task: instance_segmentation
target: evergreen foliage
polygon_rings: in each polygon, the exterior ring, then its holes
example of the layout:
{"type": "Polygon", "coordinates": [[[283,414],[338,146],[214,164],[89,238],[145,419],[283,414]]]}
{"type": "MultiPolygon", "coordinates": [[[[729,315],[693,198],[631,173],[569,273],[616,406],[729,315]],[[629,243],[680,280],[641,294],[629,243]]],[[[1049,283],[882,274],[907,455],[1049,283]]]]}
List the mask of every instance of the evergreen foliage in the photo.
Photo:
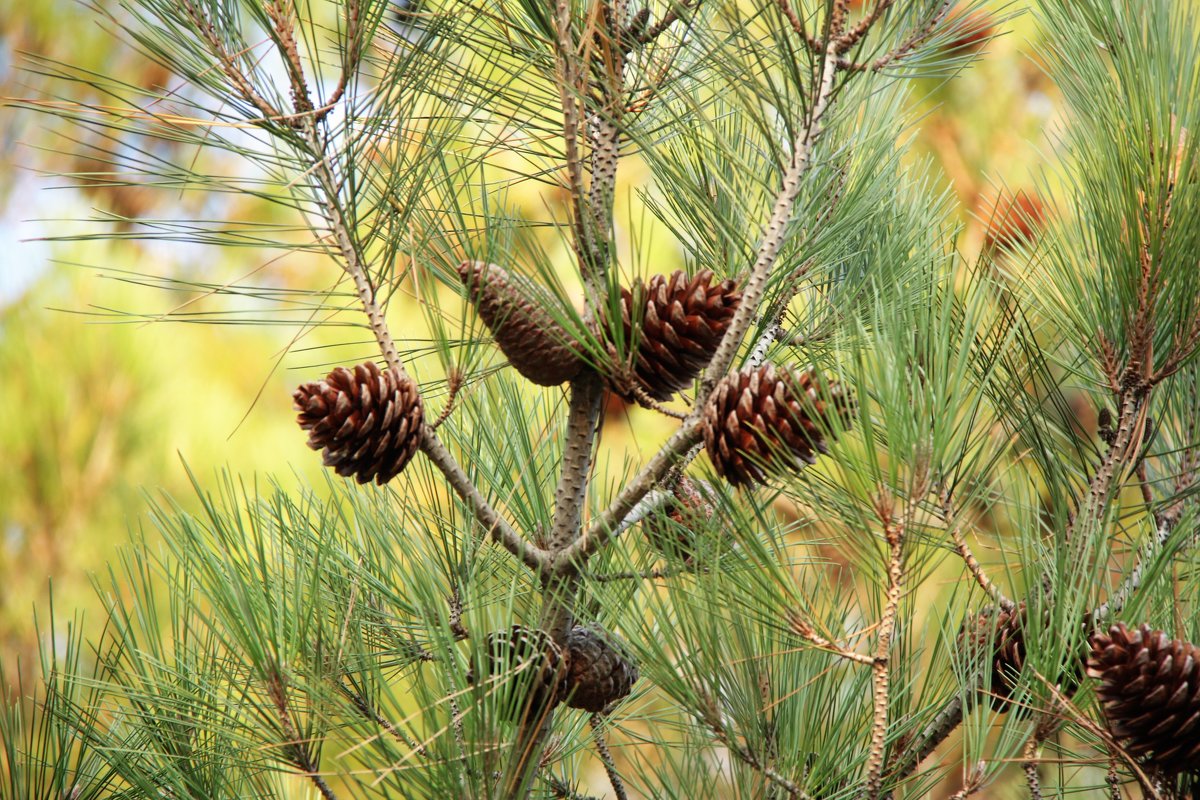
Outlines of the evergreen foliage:
{"type": "MultiPolygon", "coordinates": [[[[193,478],[201,512],[159,499],[152,513],[162,546],[138,539],[97,583],[106,626],[86,647],[75,630],[45,654],[42,688],[18,687],[0,713],[2,798],[513,797],[918,798],[949,776],[965,798],[1022,771],[1020,790],[1184,796],[1200,777],[1155,763],[1154,747],[1111,732],[1083,665],[1095,635],[1120,619],[1200,643],[1196,549],[1200,400],[1200,17],[1176,0],[1040,0],[1033,10],[1050,33],[1044,64],[1067,100],[1062,190],[1046,185],[1056,221],[1040,236],[1011,236],[969,264],[957,252],[952,202],[908,151],[912,90],[969,65],[980,24],[947,0],[681,0],[635,8],[623,0],[424,0],[125,0],[91,9],[180,80],[162,91],[34,55],[31,68],[101,102],[28,103],[78,127],[118,183],[255,198],[274,207],[269,219],[121,219],[113,229],[70,235],[275,249],[325,273],[327,290],[163,278],[165,287],[254,300],[255,312],[202,320],[312,328],[352,323],[363,339],[326,355],[345,367],[380,358],[394,384],[421,392],[396,475],[379,488],[338,480],[297,492],[230,474],[193,478]],[[620,385],[641,344],[629,287],[677,270],[735,282],[741,299],[704,344],[706,366],[682,391],[632,391],[635,400],[670,420],[671,433],[616,462],[596,458],[606,380],[620,385]],[[765,484],[734,488],[700,452],[705,428],[730,424],[710,409],[726,376],[772,364],[853,398],[812,422],[805,468],[770,471],[765,484]],[[574,631],[583,630],[614,685],[640,677],[615,704],[559,702],[574,631]],[[561,385],[533,386],[528,342],[502,334],[506,312],[573,355],[561,385]],[[461,264],[495,264],[530,293],[489,297],[459,279],[461,264]],[[651,231],[666,231],[687,255],[680,264],[649,264],[651,231]],[[405,308],[420,309],[430,340],[393,339],[390,326],[405,308]],[[669,513],[692,481],[703,486],[703,513],[669,513]],[[545,207],[520,207],[513,193],[537,185],[545,207]],[[634,166],[648,177],[625,197],[624,170],[634,166]],[[492,338],[524,360],[520,375],[499,355],[492,338]],[[1093,429],[1079,409],[1101,409],[1093,429]]],[[[750,458],[791,463],[765,431],[750,458]]],[[[192,320],[185,306],[157,317],[192,320]]]]}

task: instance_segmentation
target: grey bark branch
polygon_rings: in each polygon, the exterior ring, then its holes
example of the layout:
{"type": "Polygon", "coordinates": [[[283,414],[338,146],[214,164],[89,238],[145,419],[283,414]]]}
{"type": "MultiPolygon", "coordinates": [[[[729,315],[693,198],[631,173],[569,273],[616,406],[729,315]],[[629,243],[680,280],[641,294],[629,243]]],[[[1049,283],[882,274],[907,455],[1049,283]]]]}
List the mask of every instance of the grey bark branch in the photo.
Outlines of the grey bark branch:
{"type": "Polygon", "coordinates": [[[459,497],[468,503],[480,524],[490,536],[529,568],[541,574],[549,562],[548,554],[523,537],[490,506],[462,468],[449,452],[434,431],[427,426],[422,430],[421,449],[441,472],[459,497]]]}
{"type": "Polygon", "coordinates": [[[832,47],[822,66],[822,74],[806,125],[798,136],[791,160],[762,238],[750,277],[743,289],[742,300],[705,374],[693,411],[658,452],[618,494],[609,507],[595,519],[580,538],[568,548],[555,556],[556,569],[576,569],[622,530],[621,523],[639,503],[701,438],[700,424],[705,401],[720,378],[726,374],[763,298],[767,279],[786,237],[786,232],[803,179],[811,163],[812,151],[823,129],[823,120],[832,100],[837,63],[832,47]]]}

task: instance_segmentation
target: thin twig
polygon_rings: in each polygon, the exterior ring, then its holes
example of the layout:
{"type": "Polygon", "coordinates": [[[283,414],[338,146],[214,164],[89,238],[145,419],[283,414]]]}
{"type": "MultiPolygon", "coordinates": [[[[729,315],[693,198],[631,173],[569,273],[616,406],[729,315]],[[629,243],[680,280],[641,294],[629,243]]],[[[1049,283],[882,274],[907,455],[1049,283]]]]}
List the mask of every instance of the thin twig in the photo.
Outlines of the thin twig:
{"type": "Polygon", "coordinates": [[[740,744],[733,739],[726,730],[726,726],[716,702],[706,690],[700,689],[702,704],[699,710],[699,718],[723,746],[745,764],[761,774],[769,781],[785,791],[796,800],[811,800],[810,796],[798,785],[763,762],[747,747],[740,744]]]}
{"type": "Polygon", "coordinates": [[[650,396],[637,380],[633,380],[629,382],[630,390],[639,405],[669,417],[681,420],[687,420],[688,414],[670,409],[650,396]]]}
{"type": "Polygon", "coordinates": [[[1040,740],[1036,732],[1026,742],[1023,752],[1023,767],[1030,796],[1030,800],[1043,800],[1039,774],[1038,752],[1040,745],[1040,740]]]}
{"type": "Polygon", "coordinates": [[[873,715],[872,734],[867,765],[866,793],[869,800],[874,800],[881,795],[890,694],[890,648],[896,625],[903,580],[903,551],[905,536],[905,522],[895,516],[891,498],[881,498],[880,505],[882,511],[884,536],[888,546],[887,574],[888,578],[886,599],[879,627],[873,664],[873,715]]]}
{"type": "Polygon", "coordinates": [[[727,373],[764,296],[767,282],[785,240],[795,201],[801,188],[802,179],[810,167],[814,148],[824,129],[824,117],[833,99],[837,55],[832,44],[827,49],[820,80],[808,118],[793,144],[792,158],[782,180],[782,186],[761,239],[755,261],[742,290],[742,298],[704,375],[696,402],[697,408],[702,407],[720,379],[727,373]]]}
{"type": "Polygon", "coordinates": [[[986,773],[985,768],[985,762],[979,761],[971,770],[964,783],[963,787],[948,798],[946,800],[965,800],[977,792],[983,786],[986,773]]]}
{"type": "Polygon", "coordinates": [[[367,720],[377,725],[386,732],[398,743],[420,756],[424,757],[428,755],[426,748],[420,743],[410,739],[389,720],[382,715],[361,693],[343,683],[339,683],[339,688],[350,700],[353,707],[367,720]]]}
{"type": "Polygon", "coordinates": [[[693,8],[699,5],[700,0],[684,0],[684,2],[673,4],[664,15],[660,21],[648,27],[634,38],[632,42],[625,45],[630,52],[637,46],[641,46],[651,43],[663,33],[680,18],[682,12],[693,8]]]}
{"type": "Polygon", "coordinates": [[[326,800],[338,800],[336,795],[318,772],[318,765],[313,761],[308,742],[301,739],[292,722],[286,680],[281,674],[275,673],[268,681],[268,693],[275,705],[281,730],[285,739],[285,744],[293,764],[300,769],[326,800]]]}
{"type": "Polygon", "coordinates": [[[629,571],[613,573],[593,574],[587,574],[587,580],[600,583],[628,580],[659,580],[697,573],[697,568],[691,564],[678,567],[657,568],[645,571],[629,571]]]}
{"type": "Polygon", "coordinates": [[[789,796],[798,800],[811,800],[810,795],[793,782],[770,767],[762,763],[750,749],[735,742],[721,729],[713,732],[727,750],[748,766],[762,774],[768,781],[787,792],[789,796]]]}
{"type": "Polygon", "coordinates": [[[617,800],[629,800],[625,789],[623,781],[617,769],[611,753],[608,747],[603,734],[603,728],[605,717],[603,713],[593,713],[589,721],[593,729],[595,747],[607,774],[617,800]]]}
{"type": "Polygon", "coordinates": [[[471,508],[477,520],[489,536],[498,542],[527,566],[540,574],[545,571],[549,563],[549,554],[526,539],[513,529],[486,501],[475,485],[441,442],[435,431],[427,426],[422,431],[421,449],[440,470],[453,489],[471,508]]]}
{"type": "Polygon", "coordinates": [[[1059,713],[1103,741],[1111,754],[1116,756],[1126,763],[1142,787],[1147,797],[1156,800],[1163,800],[1161,793],[1142,769],[1137,760],[1122,748],[1109,731],[1098,725],[1076,709],[1067,697],[1059,689],[1043,676],[1035,672],[1034,676],[1041,682],[1048,691],[1059,713]]]}
{"type": "Polygon", "coordinates": [[[281,118],[282,114],[256,90],[252,83],[238,66],[234,58],[227,50],[213,23],[193,4],[192,0],[180,0],[180,5],[220,65],[222,71],[231,82],[242,99],[254,106],[266,120],[281,118]]]}
{"type": "Polygon", "coordinates": [[[873,61],[865,63],[859,63],[843,61],[840,68],[850,71],[863,71],[867,70],[879,72],[892,63],[901,61],[932,36],[937,26],[948,14],[950,10],[955,4],[956,0],[944,0],[941,4],[922,26],[917,28],[897,47],[873,61]]]}
{"type": "Polygon", "coordinates": [[[1117,769],[1117,760],[1115,758],[1110,759],[1109,766],[1106,776],[1106,783],[1109,788],[1109,800],[1122,800],[1122,795],[1120,787],[1121,782],[1117,769]]]}
{"type": "Polygon", "coordinates": [[[451,368],[447,374],[448,394],[446,404],[436,420],[430,425],[430,429],[436,431],[450,416],[455,408],[455,404],[460,390],[464,384],[464,375],[462,371],[456,368],[451,368]]]}
{"type": "Polygon", "coordinates": [[[1178,518],[1173,516],[1164,515],[1160,520],[1153,538],[1139,549],[1133,568],[1121,584],[1112,594],[1109,599],[1091,611],[1088,617],[1093,624],[1098,624],[1122,611],[1131,596],[1140,588],[1147,565],[1169,540],[1178,518]]]}
{"type": "Polygon", "coordinates": [[[560,800],[600,800],[591,796],[581,794],[573,790],[569,784],[551,773],[543,772],[538,775],[548,786],[554,797],[560,800]]]}
{"type": "Polygon", "coordinates": [[[943,485],[940,495],[941,508],[950,534],[956,549],[975,581],[996,604],[1006,611],[1011,611],[1017,606],[1011,599],[1004,595],[988,577],[971,550],[962,533],[948,487],[943,485]]]}
{"type": "MultiPolygon", "coordinates": [[[[861,40],[891,6],[895,0],[875,0],[875,4],[871,11],[855,25],[835,40],[836,54],[841,55],[848,51],[861,40]]],[[[835,0],[835,11],[838,4],[842,0],[835,0]]]]}
{"type": "Polygon", "coordinates": [[[849,649],[819,634],[810,622],[794,610],[789,615],[789,629],[821,650],[826,651],[848,660],[865,665],[874,665],[876,659],[849,649]]]}

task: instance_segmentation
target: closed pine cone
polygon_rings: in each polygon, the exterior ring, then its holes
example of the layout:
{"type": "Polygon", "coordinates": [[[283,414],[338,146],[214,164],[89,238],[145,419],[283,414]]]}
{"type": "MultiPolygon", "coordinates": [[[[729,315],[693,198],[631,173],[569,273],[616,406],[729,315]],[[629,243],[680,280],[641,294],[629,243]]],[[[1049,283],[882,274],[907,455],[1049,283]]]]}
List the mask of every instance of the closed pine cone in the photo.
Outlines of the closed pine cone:
{"type": "Polygon", "coordinates": [[[1188,642],[1171,639],[1165,632],[1154,630],[1144,623],[1132,631],[1121,622],[1110,627],[1108,635],[1094,635],[1086,673],[1100,682],[1097,693],[1112,733],[1130,754],[1143,759],[1169,775],[1189,771],[1200,771],[1200,648],[1188,642]]]}
{"type": "Polygon", "coordinates": [[[628,384],[631,379],[651,398],[657,401],[667,401],[676,392],[688,387],[711,360],[741,300],[734,281],[728,280],[712,285],[712,270],[703,270],[692,277],[678,269],[669,276],[653,275],[645,285],[638,279],[632,289],[621,288],[621,308],[624,343],[636,342],[632,377],[611,376],[612,389],[630,401],[635,399],[634,388],[628,384]],[[633,319],[639,319],[641,327],[635,336],[632,327],[633,319]]]}
{"type": "Polygon", "coordinates": [[[842,427],[848,427],[851,404],[848,394],[836,380],[823,381],[812,368],[797,374],[788,368],[767,364],[730,373],[719,382],[705,408],[703,430],[706,450],[717,471],[733,485],[765,482],[767,472],[786,468],[797,469],[815,462],[817,453],[828,453],[826,435],[832,435],[833,416],[841,417],[842,427]]]}
{"type": "Polygon", "coordinates": [[[637,668],[615,636],[597,625],[576,626],[568,633],[565,645],[567,657],[567,670],[562,682],[561,691],[563,702],[570,707],[593,712],[598,712],[628,695],[639,676],[637,668]]]}
{"type": "Polygon", "coordinates": [[[458,267],[458,272],[479,315],[491,331],[497,345],[518,372],[533,383],[544,386],[557,386],[575,377],[584,366],[579,354],[567,333],[538,302],[536,290],[499,266],[476,261],[464,261],[458,267]]]}
{"type": "Polygon", "coordinates": [[[959,645],[970,648],[973,655],[990,646],[991,674],[990,683],[992,708],[1000,712],[1007,708],[1012,691],[1025,659],[1025,650],[1023,624],[1026,612],[1026,604],[1022,602],[1012,609],[1002,609],[990,608],[981,612],[959,635],[959,645]]]}
{"type": "Polygon", "coordinates": [[[684,475],[672,490],[672,499],[667,502],[658,513],[650,515],[643,524],[643,529],[650,543],[658,550],[669,555],[676,555],[689,562],[695,557],[695,529],[716,512],[706,495],[712,490],[710,485],[703,481],[694,481],[684,475]]]}
{"type": "Polygon", "coordinates": [[[418,449],[423,418],[422,401],[416,385],[409,377],[387,370],[382,372],[374,362],[367,362],[351,369],[337,367],[322,381],[305,383],[296,389],[293,397],[300,427],[309,432],[308,447],[323,451],[323,463],[342,476],[354,476],[360,484],[373,480],[382,485],[400,473],[418,449]]]}
{"type": "MultiPolygon", "coordinates": [[[[509,630],[489,633],[486,639],[485,678],[499,679],[496,685],[488,684],[483,687],[486,692],[496,691],[499,700],[498,707],[503,718],[517,720],[529,714],[540,715],[558,702],[565,665],[561,650],[543,630],[514,624],[509,630]]],[[[477,682],[473,669],[466,676],[468,683],[477,682]]]]}

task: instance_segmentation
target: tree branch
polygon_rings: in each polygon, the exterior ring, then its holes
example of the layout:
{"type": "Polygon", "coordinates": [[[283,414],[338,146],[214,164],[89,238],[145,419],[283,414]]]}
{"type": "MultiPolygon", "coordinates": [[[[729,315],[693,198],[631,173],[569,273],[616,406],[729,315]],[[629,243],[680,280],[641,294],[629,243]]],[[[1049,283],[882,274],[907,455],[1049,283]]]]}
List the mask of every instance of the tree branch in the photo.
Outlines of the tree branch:
{"type": "Polygon", "coordinates": [[[822,122],[832,100],[836,65],[832,57],[827,57],[823,65],[822,75],[806,126],[798,135],[791,161],[764,232],[750,277],[742,291],[742,299],[705,374],[692,412],[665,444],[621,491],[606,510],[595,518],[581,537],[556,557],[555,569],[576,569],[622,530],[621,523],[645,495],[653,489],[684,454],[701,440],[700,425],[704,404],[719,379],[727,372],[763,297],[767,278],[777,259],[803,178],[811,163],[812,152],[823,130],[822,122]]]}
{"type": "Polygon", "coordinates": [[[421,450],[437,466],[456,493],[469,505],[485,532],[528,567],[541,575],[545,572],[549,563],[549,554],[527,540],[511,527],[487,502],[461,467],[441,442],[436,433],[428,425],[422,429],[421,450]]]}
{"type": "Polygon", "coordinates": [[[596,750],[603,764],[617,800],[629,800],[625,789],[623,781],[617,769],[604,737],[603,733],[604,713],[593,713],[590,719],[590,723],[593,729],[596,750]]]}
{"type": "Polygon", "coordinates": [[[1017,606],[1012,600],[1003,594],[987,576],[971,550],[962,533],[948,487],[943,486],[940,495],[941,508],[951,537],[956,549],[975,581],[996,604],[1006,611],[1010,611],[1017,606]]]}
{"type": "Polygon", "coordinates": [[[882,788],[882,775],[885,762],[885,751],[890,695],[890,648],[896,625],[903,580],[903,549],[905,537],[905,522],[895,517],[891,505],[891,498],[880,501],[880,505],[886,507],[881,515],[884,519],[884,535],[888,545],[887,573],[888,577],[886,600],[880,624],[872,666],[873,676],[873,715],[872,734],[867,765],[866,793],[869,800],[879,798],[882,788]]]}

